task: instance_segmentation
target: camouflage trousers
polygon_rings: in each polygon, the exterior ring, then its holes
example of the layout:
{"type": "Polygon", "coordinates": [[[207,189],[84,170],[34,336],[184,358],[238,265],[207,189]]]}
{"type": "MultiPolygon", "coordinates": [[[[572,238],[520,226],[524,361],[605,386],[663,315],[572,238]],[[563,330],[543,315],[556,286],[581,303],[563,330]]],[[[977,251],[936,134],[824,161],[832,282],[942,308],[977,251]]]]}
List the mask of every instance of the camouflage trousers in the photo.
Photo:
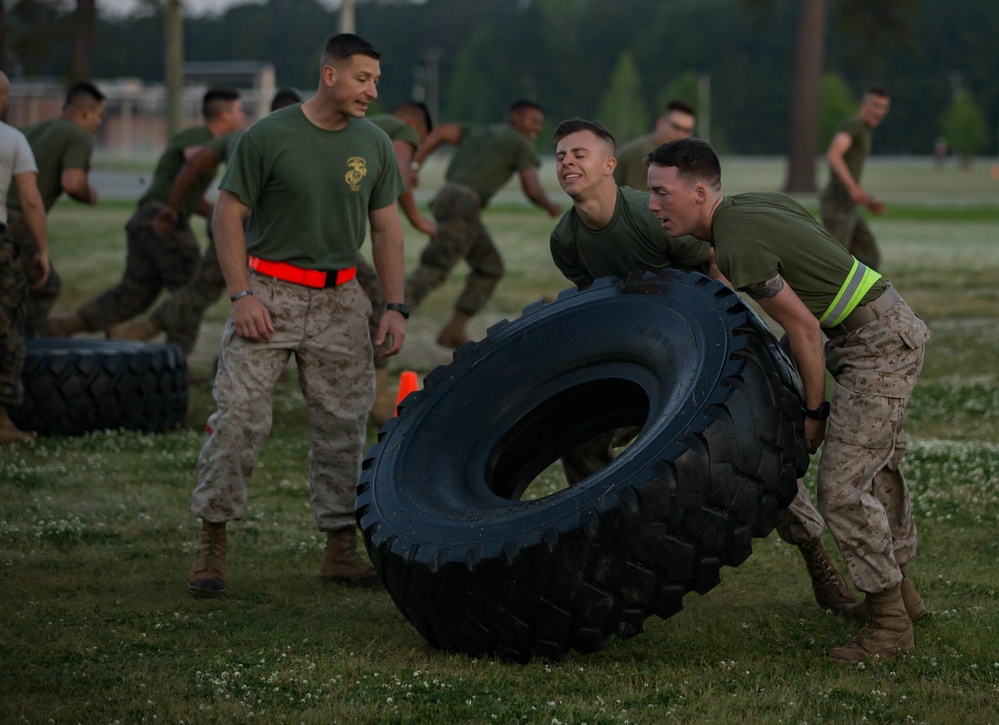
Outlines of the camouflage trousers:
{"type": "Polygon", "coordinates": [[[145,201],[126,224],[127,240],[126,268],[119,283],[84,305],[78,311],[89,331],[100,331],[116,323],[132,318],[148,309],[164,288],[172,291],[180,288],[189,281],[197,266],[200,252],[196,238],[186,221],[178,224],[165,236],[159,236],[152,225],[165,207],[159,201],[145,201]]]}
{"type": "Polygon", "coordinates": [[[203,316],[208,307],[215,303],[226,288],[226,282],[219,263],[213,235],[209,225],[208,236],[208,245],[190,279],[186,284],[175,291],[155,309],[152,315],[161,329],[167,332],[167,342],[179,345],[187,356],[194,350],[203,316]]]}
{"type": "Polygon", "coordinates": [[[422,251],[419,267],[406,278],[406,300],[412,306],[419,305],[430,292],[444,282],[453,267],[464,258],[471,268],[463,291],[455,302],[454,309],[472,316],[484,307],[503,275],[503,263],[500,254],[481,219],[481,205],[477,194],[468,186],[448,182],[438,193],[430,206],[437,224],[437,234],[422,251]]]}
{"type": "Polygon", "coordinates": [[[824,197],[821,201],[821,210],[822,222],[827,231],[833,236],[860,262],[873,269],[880,268],[880,254],[873,235],[866,221],[861,215],[857,206],[853,201],[824,197]]]}
{"type": "MultiPolygon", "coordinates": [[[[371,303],[372,309],[368,324],[370,337],[372,341],[376,338],[379,326],[385,309],[386,301],[380,281],[373,267],[363,260],[358,260],[356,279],[371,303]]],[[[388,346],[384,343],[380,348],[375,350],[374,366],[379,369],[389,367],[389,358],[377,356],[377,351],[388,346]]]]}
{"type": "Polygon", "coordinates": [[[915,557],[917,537],[908,489],[899,466],[906,450],[906,439],[902,429],[905,410],[923,363],[925,343],[931,335],[926,326],[904,301],[900,301],[871,322],[847,334],[835,336],[826,343],[826,364],[836,383],[818,473],[818,507],[839,548],[855,586],[863,592],[881,592],[901,582],[901,569],[915,557]]]}
{"type": "Polygon", "coordinates": [[[39,250],[35,239],[24,219],[21,209],[8,209],[8,233],[18,249],[21,265],[28,282],[28,293],[24,333],[25,337],[31,338],[48,336],[48,317],[61,291],[61,279],[50,259],[50,274],[41,288],[36,286],[38,272],[33,262],[39,250]]]}
{"type": "Polygon", "coordinates": [[[28,306],[28,283],[21,264],[16,243],[5,233],[0,233],[0,405],[9,408],[19,405],[23,400],[22,372],[25,358],[25,340],[24,331],[28,306]]]}
{"type": "Polygon", "coordinates": [[[307,405],[310,435],[308,470],[313,515],[320,531],[332,531],[354,525],[354,504],[368,414],[374,399],[372,351],[366,323],[372,307],[356,280],[336,288],[314,289],[251,273],[253,295],[269,309],[275,329],[269,342],[259,344],[237,336],[231,315],[225,328],[214,391],[217,409],[208,420],[207,437],[197,462],[198,485],[192,496],[192,512],[205,521],[220,522],[243,518],[247,503],[247,483],[271,427],[273,391],[289,358],[294,355],[298,368],[299,384],[307,405]]]}

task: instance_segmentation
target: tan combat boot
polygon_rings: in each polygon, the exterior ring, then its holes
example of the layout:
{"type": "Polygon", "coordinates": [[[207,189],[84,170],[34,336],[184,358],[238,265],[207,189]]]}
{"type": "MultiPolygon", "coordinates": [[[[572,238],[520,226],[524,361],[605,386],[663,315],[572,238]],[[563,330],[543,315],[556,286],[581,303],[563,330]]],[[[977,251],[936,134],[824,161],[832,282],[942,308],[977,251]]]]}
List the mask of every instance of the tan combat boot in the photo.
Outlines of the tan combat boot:
{"type": "Polygon", "coordinates": [[[466,331],[467,324],[471,317],[469,314],[459,311],[455,311],[450,319],[442,329],[437,339],[438,344],[453,349],[459,348],[469,341],[466,331]]]}
{"type": "Polygon", "coordinates": [[[860,633],[844,646],[831,648],[828,652],[829,656],[835,660],[849,663],[866,661],[870,659],[890,658],[905,652],[914,650],[914,639],[912,625],[901,597],[900,585],[879,593],[868,593],[866,599],[868,618],[860,633]]]}
{"type": "Polygon", "coordinates": [[[845,617],[850,613],[852,607],[857,605],[857,600],[819,538],[799,546],[799,550],[804,558],[807,570],[811,579],[812,587],[816,601],[823,610],[830,611],[835,615],[845,617]]]}
{"type": "Polygon", "coordinates": [[[27,443],[33,441],[34,437],[33,434],[22,431],[10,420],[6,406],[0,405],[0,445],[7,444],[27,443]]]}
{"type": "MultiPolygon", "coordinates": [[[[903,576],[900,586],[900,591],[903,603],[910,619],[914,624],[927,613],[927,608],[918,592],[915,588],[907,574],[907,565],[900,568],[903,576]]],[[[849,608],[844,617],[860,622],[865,622],[868,615],[867,604],[866,600],[849,608]]]]}
{"type": "Polygon", "coordinates": [[[67,313],[59,313],[53,314],[48,317],[48,322],[49,336],[54,337],[69,337],[86,329],[86,324],[81,315],[77,312],[71,312],[67,313]]]}
{"type": "Polygon", "coordinates": [[[327,539],[321,571],[321,576],[325,581],[338,583],[349,587],[362,588],[371,588],[383,586],[375,570],[360,556],[357,550],[356,530],[353,526],[335,531],[327,532],[327,539]]]}
{"type": "Polygon", "coordinates": [[[217,523],[202,521],[197,554],[189,574],[188,589],[191,594],[201,597],[213,597],[225,594],[225,578],[227,535],[225,522],[217,523]]]}
{"type": "Polygon", "coordinates": [[[149,340],[163,330],[153,316],[144,316],[108,327],[106,333],[107,338],[112,339],[135,340],[142,341],[149,340]]]}
{"type": "Polygon", "coordinates": [[[376,381],[375,400],[369,415],[370,422],[379,427],[383,426],[386,422],[394,416],[396,402],[394,392],[390,384],[387,368],[375,368],[376,381]]]}

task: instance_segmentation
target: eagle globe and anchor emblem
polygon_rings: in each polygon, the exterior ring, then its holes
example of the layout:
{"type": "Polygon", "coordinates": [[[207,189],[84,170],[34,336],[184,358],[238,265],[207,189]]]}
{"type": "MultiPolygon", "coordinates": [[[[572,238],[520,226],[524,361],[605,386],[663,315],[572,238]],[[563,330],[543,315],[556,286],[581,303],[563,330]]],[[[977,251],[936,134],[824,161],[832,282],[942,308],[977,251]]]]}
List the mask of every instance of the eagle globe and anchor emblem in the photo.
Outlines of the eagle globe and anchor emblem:
{"type": "Polygon", "coordinates": [[[362,157],[356,156],[348,158],[347,163],[350,170],[345,174],[345,179],[352,191],[359,191],[361,182],[367,174],[366,162],[362,157]]]}

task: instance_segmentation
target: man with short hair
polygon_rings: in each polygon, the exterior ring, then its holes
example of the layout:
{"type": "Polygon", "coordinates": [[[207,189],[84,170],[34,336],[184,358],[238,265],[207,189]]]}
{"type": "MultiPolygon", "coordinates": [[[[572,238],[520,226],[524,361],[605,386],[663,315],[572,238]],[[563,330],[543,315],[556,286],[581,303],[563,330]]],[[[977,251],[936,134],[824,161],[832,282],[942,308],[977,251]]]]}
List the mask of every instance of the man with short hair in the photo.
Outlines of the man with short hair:
{"type": "Polygon", "coordinates": [[[204,94],[202,108],[204,124],[183,130],[175,136],[159,159],[149,188],[139,201],[138,208],[127,224],[127,254],[125,270],[119,283],[91,300],[74,312],[51,315],[49,323],[52,336],[70,336],[81,331],[100,331],[143,312],[153,303],[163,288],[173,291],[183,286],[191,279],[201,254],[197,240],[189,224],[190,217],[195,213],[209,217],[213,207],[204,194],[214,177],[214,169],[200,175],[184,197],[172,225],[161,228],[157,221],[163,216],[174,180],[185,163],[185,150],[208,143],[242,127],[245,119],[238,91],[228,89],[213,89],[204,94]]]}
{"type": "MultiPolygon", "coordinates": [[[[94,135],[102,121],[105,105],[105,96],[94,84],[84,81],[73,85],[67,90],[61,116],[26,127],[23,132],[31,147],[38,169],[36,182],[47,214],[63,193],[81,203],[92,205],[97,203],[97,192],[89,182],[88,174],[95,143],[94,135]]],[[[61,289],[61,280],[55,268],[50,265],[47,278],[42,280],[35,262],[40,250],[24,217],[23,203],[17,186],[11,189],[8,201],[8,232],[19,247],[22,265],[31,285],[25,331],[27,337],[48,336],[48,317],[61,289]]]]}
{"type": "Polygon", "coordinates": [[[825,440],[817,472],[819,507],[856,586],[868,596],[855,610],[866,621],[860,634],[843,646],[829,649],[829,655],[839,662],[854,662],[891,657],[914,649],[913,624],[927,609],[909,578],[908,567],[915,555],[917,538],[907,486],[899,466],[907,446],[902,427],[906,407],[921,368],[929,330],[885,278],[850,255],[797,201],[775,191],[724,196],[721,190],[721,164],[708,143],[687,138],[657,148],[649,157],[650,207],[669,234],[689,234],[711,242],[714,254],[712,275],[749,294],[786,332],[802,381],[805,409],[804,435],[811,453],[825,440]],[[831,402],[826,400],[826,369],[836,382],[831,402]]]}
{"type": "Polygon", "coordinates": [[[541,162],[533,143],[541,129],[544,119],[542,107],[533,101],[520,100],[510,106],[507,123],[481,127],[455,123],[443,124],[432,132],[416,153],[413,162],[414,174],[431,153],[444,143],[455,145],[457,149],[446,171],[446,182],[432,201],[431,208],[437,224],[437,235],[422,251],[418,268],[409,274],[406,280],[406,298],[415,307],[434,289],[444,282],[453,267],[463,258],[470,265],[471,271],[463,291],[456,302],[453,314],[439,334],[437,342],[445,347],[458,348],[468,341],[467,322],[484,307],[503,275],[502,258],[481,219],[481,214],[493,196],[515,173],[519,174],[525,197],[555,218],[561,213],[560,207],[549,199],[539,180],[538,172],[541,162]]]}
{"type": "MultiPolygon", "coordinates": [[[[557,175],[560,184],[573,201],[573,207],[562,218],[552,233],[550,243],[554,261],[566,277],[582,288],[588,287],[597,277],[610,276],[623,278],[633,271],[656,270],[673,267],[685,270],[706,270],[709,248],[705,241],[689,236],[671,237],[649,210],[650,193],[616,185],[613,175],[615,164],[613,135],[602,125],[581,119],[561,122],[555,131],[557,175]]],[[[790,507],[780,512],[777,530],[782,539],[797,546],[805,561],[816,601],[824,609],[845,616],[848,606],[857,602],[822,544],[823,523],[799,480],[799,494],[790,507]]],[[[615,457],[614,450],[630,442],[641,430],[636,428],[619,430],[599,436],[563,456],[562,463],[568,483],[574,484],[610,463],[615,457]]]]}
{"type": "Polygon", "coordinates": [[[381,355],[394,355],[402,348],[409,309],[403,302],[404,279],[403,234],[395,203],[405,187],[389,137],[364,117],[375,97],[380,76],[379,51],[353,33],[328,37],[320,60],[321,76],[317,92],[309,101],[273,112],[245,131],[222,179],[212,227],[233,310],[224,330],[214,393],[218,409],[208,418],[207,437],[198,459],[198,484],[192,496],[191,510],[202,522],[196,558],[189,573],[188,590],[196,596],[216,596],[224,592],[228,522],[242,518],[246,511],[247,483],[270,428],[273,391],[289,358],[294,355],[309,415],[310,447],[308,458],[311,508],[318,528],[327,538],[320,576],[351,588],[380,586],[378,575],[358,552],[354,505],[367,417],[373,398],[372,348],[392,339],[381,355]],[[372,306],[354,277],[367,225],[370,229],[373,261],[388,301],[376,338],[372,341],[366,324],[372,306]]]}
{"type": "Polygon", "coordinates": [[[826,154],[830,172],[829,181],[821,196],[821,211],[823,225],[854,257],[870,268],[879,268],[880,254],[868,224],[860,215],[858,207],[865,207],[878,216],[885,211],[885,203],[871,196],[862,186],[860,182],[866,159],[870,154],[872,131],[880,125],[889,112],[890,98],[887,90],[879,86],[871,86],[865,92],[857,114],[843,122],[835,132],[826,154]]]}
{"type": "Polygon", "coordinates": [[[662,144],[677,139],[690,137],[694,130],[696,115],[694,108],[682,100],[674,99],[668,103],[663,113],[656,119],[655,128],[652,133],[632,140],[621,147],[617,155],[617,166],[614,172],[614,177],[618,185],[643,190],[647,189],[647,157],[650,152],[662,144]]]}
{"type": "MultiPolygon", "coordinates": [[[[44,284],[49,274],[48,244],[44,204],[36,182],[37,169],[29,143],[23,133],[0,121],[0,445],[28,442],[33,436],[17,428],[9,417],[8,410],[23,403],[22,373],[25,357],[25,327],[28,303],[28,279],[23,267],[16,241],[7,233],[8,212],[6,202],[9,189],[16,188],[22,205],[22,217],[37,251],[32,261],[32,276],[38,286],[44,284]]],[[[10,84],[6,75],[0,71],[0,118],[6,109],[10,84]]]]}

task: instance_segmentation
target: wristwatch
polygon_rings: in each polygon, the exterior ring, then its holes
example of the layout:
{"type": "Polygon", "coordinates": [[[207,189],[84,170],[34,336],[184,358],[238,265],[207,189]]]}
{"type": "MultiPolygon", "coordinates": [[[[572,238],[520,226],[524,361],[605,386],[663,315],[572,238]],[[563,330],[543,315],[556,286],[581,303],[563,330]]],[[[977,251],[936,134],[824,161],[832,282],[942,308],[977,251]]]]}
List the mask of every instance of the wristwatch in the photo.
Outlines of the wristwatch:
{"type": "Polygon", "coordinates": [[[830,414],[830,404],[828,401],[824,401],[816,409],[805,409],[804,414],[806,417],[817,420],[827,420],[830,414]]]}
{"type": "Polygon", "coordinates": [[[386,311],[391,310],[399,313],[406,319],[408,319],[410,315],[410,306],[405,303],[396,303],[395,302],[386,304],[386,311]]]}

